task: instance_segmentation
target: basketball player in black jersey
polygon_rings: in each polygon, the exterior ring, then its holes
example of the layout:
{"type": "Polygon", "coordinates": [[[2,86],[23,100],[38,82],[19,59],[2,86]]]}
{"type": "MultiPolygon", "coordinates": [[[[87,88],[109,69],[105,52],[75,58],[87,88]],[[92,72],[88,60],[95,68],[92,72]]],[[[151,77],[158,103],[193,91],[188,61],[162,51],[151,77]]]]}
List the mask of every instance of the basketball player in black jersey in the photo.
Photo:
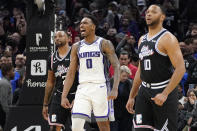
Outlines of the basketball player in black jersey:
{"type": "MultiPolygon", "coordinates": [[[[52,55],[48,61],[48,77],[45,92],[43,107],[43,111],[42,111],[44,119],[48,121],[50,126],[56,127],[56,131],[60,131],[63,126],[64,128],[67,119],[68,120],[69,120],[71,116],[71,111],[62,107],[61,106],[61,97],[63,89],[63,83],[67,73],[70,63],[70,59],[71,47],[69,47],[68,42],[69,44],[69,39],[68,34],[63,31],[57,31],[54,38],[57,49],[57,51],[52,55]],[[50,102],[50,97],[52,98],[50,102]],[[49,104],[49,102],[50,103],[50,107],[49,104]],[[53,90],[53,95],[52,93],[53,90]]],[[[74,84],[69,93],[68,98],[71,103],[74,98],[74,93],[76,89],[74,84]]],[[[70,125],[66,125],[68,129],[70,125]]],[[[77,84],[77,81],[73,82],[77,84]]]]}
{"type": "Polygon", "coordinates": [[[146,21],[148,28],[149,32],[140,38],[138,48],[139,46],[139,54],[140,62],[139,67],[137,71],[126,107],[129,113],[135,114],[134,117],[133,124],[136,131],[147,131],[151,130],[162,131],[177,131],[177,105],[178,101],[177,92],[176,86],[180,81],[185,71],[184,60],[176,37],[165,29],[164,29],[162,25],[165,18],[165,13],[162,7],[158,5],[152,5],[147,9],[146,16],[146,21]],[[136,98],[135,112],[133,109],[135,96],[136,98]]]}

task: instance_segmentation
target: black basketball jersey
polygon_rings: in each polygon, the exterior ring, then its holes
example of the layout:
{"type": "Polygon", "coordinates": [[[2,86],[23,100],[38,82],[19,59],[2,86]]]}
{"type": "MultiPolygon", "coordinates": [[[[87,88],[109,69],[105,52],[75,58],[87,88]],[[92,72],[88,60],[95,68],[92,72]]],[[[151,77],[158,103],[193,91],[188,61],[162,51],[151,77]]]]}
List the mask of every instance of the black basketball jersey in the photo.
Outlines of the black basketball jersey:
{"type": "MultiPolygon", "coordinates": [[[[164,34],[168,32],[166,29],[162,29],[162,30],[150,39],[147,38],[148,34],[144,35],[144,36],[139,47],[139,55],[140,61],[141,75],[140,73],[141,80],[150,83],[158,83],[164,81],[165,81],[171,78],[173,72],[172,69],[173,69],[172,66],[171,62],[167,54],[165,54],[159,51],[157,46],[160,39],[164,34]]],[[[167,40],[166,42],[168,42],[167,40]]]]}
{"type": "MultiPolygon", "coordinates": [[[[66,75],[68,71],[70,63],[70,59],[71,49],[70,47],[69,50],[67,54],[66,54],[62,59],[59,55],[58,51],[55,51],[51,56],[48,62],[48,69],[53,71],[56,79],[55,84],[55,90],[59,92],[62,92],[63,90],[64,83],[63,83],[66,77],[66,75]]],[[[73,84],[72,88],[71,88],[69,93],[72,93],[76,91],[76,85],[78,80],[77,80],[78,78],[76,74],[75,80],[73,84]]]]}

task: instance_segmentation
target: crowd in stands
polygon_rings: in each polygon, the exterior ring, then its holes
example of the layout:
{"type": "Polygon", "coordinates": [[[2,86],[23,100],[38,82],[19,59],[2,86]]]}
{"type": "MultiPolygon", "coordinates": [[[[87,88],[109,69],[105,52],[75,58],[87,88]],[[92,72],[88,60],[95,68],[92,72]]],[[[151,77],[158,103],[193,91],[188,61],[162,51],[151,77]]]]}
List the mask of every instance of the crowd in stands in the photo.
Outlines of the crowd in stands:
{"type": "MultiPolygon", "coordinates": [[[[68,29],[72,35],[72,44],[81,40],[79,28],[80,20],[86,15],[91,14],[95,16],[99,23],[96,34],[109,40],[113,43],[117,55],[121,66],[121,74],[118,97],[115,101],[115,111],[116,121],[111,124],[111,131],[123,131],[132,128],[132,116],[126,110],[125,106],[128,98],[131,85],[137,70],[139,58],[138,57],[138,40],[143,34],[147,33],[147,29],[145,21],[145,15],[147,7],[152,4],[160,4],[166,9],[166,19],[163,26],[176,36],[180,43],[181,50],[185,61],[185,66],[187,70],[182,80],[178,86],[179,92],[179,118],[178,125],[180,131],[187,128],[197,128],[197,14],[197,2],[193,0],[113,0],[56,0],[56,9],[57,15],[63,19],[64,29],[68,29]]],[[[25,53],[26,41],[26,31],[27,27],[26,16],[26,4],[27,0],[1,0],[0,3],[0,77],[0,111],[7,112],[7,106],[13,104],[17,104],[17,102],[20,90],[24,81],[25,73],[26,51],[25,53]],[[4,73],[7,68],[3,67],[6,65],[13,65],[15,77],[10,81],[11,87],[6,90],[7,94],[3,94],[8,97],[7,101],[9,101],[6,105],[2,105],[2,78],[5,78],[6,74],[4,73]],[[11,103],[9,100],[13,99],[11,103]]],[[[113,68],[110,66],[109,73],[113,81],[113,68]]],[[[2,118],[1,119],[0,127],[3,127],[2,118]]]]}

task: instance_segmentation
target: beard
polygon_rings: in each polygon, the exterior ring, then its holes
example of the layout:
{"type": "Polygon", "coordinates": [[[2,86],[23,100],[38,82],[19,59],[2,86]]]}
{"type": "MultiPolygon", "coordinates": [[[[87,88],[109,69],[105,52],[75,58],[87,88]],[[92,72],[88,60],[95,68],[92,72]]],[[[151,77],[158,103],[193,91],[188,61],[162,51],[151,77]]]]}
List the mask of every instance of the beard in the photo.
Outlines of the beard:
{"type": "Polygon", "coordinates": [[[148,27],[158,25],[160,21],[158,18],[157,20],[153,21],[152,22],[148,24],[147,22],[147,25],[148,27]]]}
{"type": "Polygon", "coordinates": [[[65,43],[60,43],[56,44],[56,46],[57,48],[62,47],[67,44],[65,43]]]}

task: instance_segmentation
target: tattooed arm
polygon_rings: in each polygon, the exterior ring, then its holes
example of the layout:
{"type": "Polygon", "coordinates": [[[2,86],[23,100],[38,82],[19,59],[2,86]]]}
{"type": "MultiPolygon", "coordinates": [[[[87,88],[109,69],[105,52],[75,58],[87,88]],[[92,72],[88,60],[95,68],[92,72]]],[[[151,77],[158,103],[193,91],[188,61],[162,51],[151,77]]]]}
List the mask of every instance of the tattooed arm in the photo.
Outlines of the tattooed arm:
{"type": "Polygon", "coordinates": [[[114,69],[114,77],[113,88],[109,97],[107,98],[110,99],[116,99],[118,91],[118,87],[120,79],[120,66],[119,61],[116,54],[115,53],[114,47],[112,43],[111,42],[107,40],[103,40],[102,47],[102,51],[105,53],[111,64],[114,69]]]}

